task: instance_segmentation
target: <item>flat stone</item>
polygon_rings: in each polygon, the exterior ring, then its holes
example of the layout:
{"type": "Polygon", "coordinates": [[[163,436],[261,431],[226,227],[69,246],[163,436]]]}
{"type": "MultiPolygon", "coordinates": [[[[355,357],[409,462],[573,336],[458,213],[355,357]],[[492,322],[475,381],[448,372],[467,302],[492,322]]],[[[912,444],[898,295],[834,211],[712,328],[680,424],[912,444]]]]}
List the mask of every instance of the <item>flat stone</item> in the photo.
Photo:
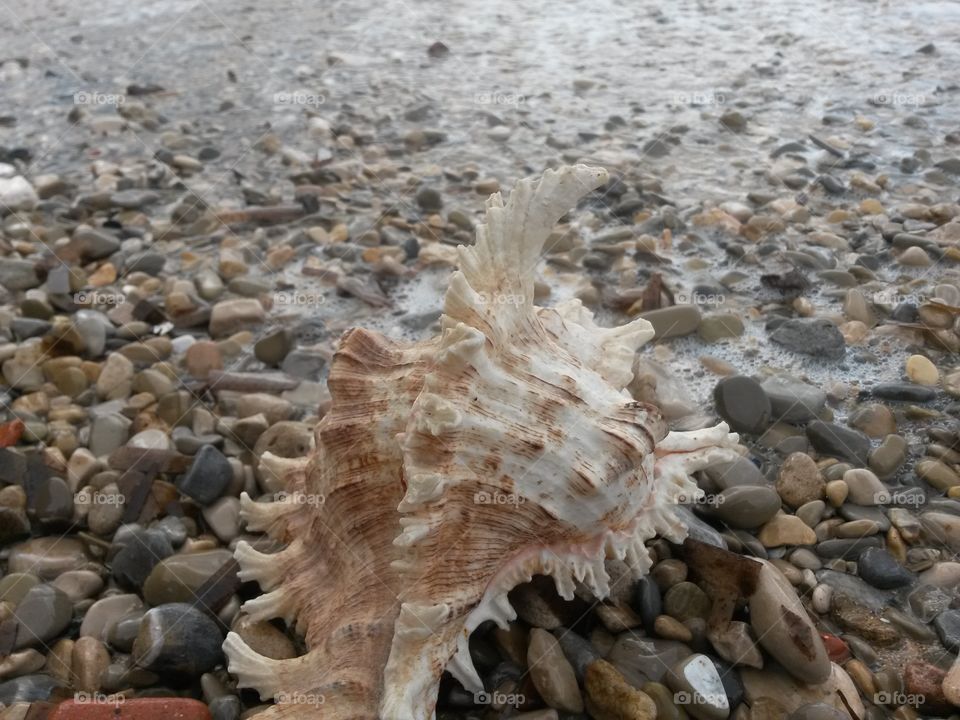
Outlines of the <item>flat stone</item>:
{"type": "Polygon", "coordinates": [[[883,589],[891,589],[901,587],[909,584],[915,580],[915,575],[905,568],[889,553],[885,550],[880,548],[868,548],[857,559],[858,573],[862,578],[875,587],[883,589]]]}
{"type": "Polygon", "coordinates": [[[69,625],[73,615],[73,603],[67,595],[52,585],[42,584],[33,587],[22,597],[15,610],[15,617],[17,622],[14,648],[19,649],[45,643],[62,633],[69,625]]]}
{"type": "Polygon", "coordinates": [[[702,318],[697,330],[699,336],[704,342],[712,343],[741,336],[744,331],[744,324],[738,315],[727,313],[702,318]]]}
{"type": "Polygon", "coordinates": [[[723,522],[733,527],[745,529],[753,529],[759,527],[771,519],[781,509],[781,501],[779,495],[773,489],[762,486],[743,485],[727,488],[720,493],[713,514],[723,522]]]}
{"type": "MultiPolygon", "coordinates": [[[[249,647],[259,654],[275,660],[289,659],[297,656],[298,652],[294,644],[283,632],[267,621],[253,621],[248,617],[240,616],[233,626],[232,631],[238,634],[249,647]]],[[[540,629],[536,632],[545,632],[540,629]]]]}
{"type": "Polygon", "coordinates": [[[714,388],[713,397],[719,415],[730,424],[731,430],[756,434],[762,433],[769,423],[771,411],[770,403],[760,384],[751,378],[744,376],[732,376],[720,380],[714,388]]]}
{"type": "Polygon", "coordinates": [[[869,451],[871,447],[870,439],[862,433],[831,422],[825,422],[817,420],[809,423],[806,428],[806,435],[815,449],[822,454],[838,458],[862,467],[866,465],[869,451]]]}
{"type": "Polygon", "coordinates": [[[831,665],[821,639],[789,581],[768,561],[760,560],[763,565],[760,571],[756,591],[748,600],[751,626],[759,642],[788,672],[801,681],[812,684],[824,682],[830,675],[831,665]]]}
{"type": "Polygon", "coordinates": [[[662,681],[669,668],[690,655],[692,650],[686,645],[676,641],[639,637],[626,632],[618,638],[606,657],[626,679],[632,685],[638,687],[649,681],[658,682],[662,681]]]}
{"type": "Polygon", "coordinates": [[[143,601],[136,594],[115,594],[100,599],[91,605],[84,616],[79,633],[80,637],[89,636],[102,640],[106,640],[113,625],[118,619],[132,612],[143,609],[143,601]]]}
{"type": "Polygon", "coordinates": [[[687,304],[681,304],[642,313],[638,316],[652,323],[655,333],[655,339],[662,340],[687,335],[696,331],[701,320],[701,313],[695,305],[687,304]]]}
{"type": "Polygon", "coordinates": [[[762,668],[764,664],[762,654],[757,646],[749,625],[739,621],[730,621],[719,628],[708,630],[707,637],[719,656],[734,665],[741,665],[758,668],[762,668]]]}
{"type": "Polygon", "coordinates": [[[730,710],[729,702],[717,669],[706,655],[696,654],[674,665],[666,676],[668,686],[675,691],[675,703],[698,720],[724,720],[728,717],[730,710]]]}
{"type": "Polygon", "coordinates": [[[238,298],[222,301],[214,305],[211,311],[209,326],[210,335],[215,338],[223,337],[237,332],[241,330],[259,327],[265,321],[265,313],[263,307],[258,300],[250,298],[238,298]]]}
{"type": "Polygon", "coordinates": [[[597,660],[588,667],[585,676],[584,688],[587,701],[587,708],[594,717],[611,717],[620,720],[655,720],[657,711],[656,704],[648,695],[630,686],[614,666],[603,660],[597,660]]]}
{"type": "Polygon", "coordinates": [[[31,674],[5,681],[0,683],[0,705],[11,706],[20,703],[44,702],[49,700],[53,692],[62,687],[61,682],[47,674],[31,674]]]}
{"type": "Polygon", "coordinates": [[[64,572],[96,566],[90,559],[83,543],[75,538],[63,537],[38,537],[16,545],[11,549],[7,568],[9,573],[31,573],[43,580],[52,580],[64,572]]]}
{"type": "Polygon", "coordinates": [[[831,618],[843,628],[880,647],[887,647],[899,644],[901,640],[899,632],[890,623],[884,622],[881,618],[862,603],[841,593],[835,593],[831,609],[831,618]]]}
{"type": "Polygon", "coordinates": [[[173,548],[167,535],[159,530],[151,529],[147,530],[136,526],[125,526],[123,535],[118,531],[111,547],[111,563],[113,576],[124,587],[140,589],[155,565],[164,558],[173,554],[173,548]]]}
{"type": "Polygon", "coordinates": [[[208,505],[220,498],[229,486],[233,479],[233,470],[227,458],[213,445],[205,445],[195,456],[190,468],[177,482],[177,486],[180,491],[202,505],[208,505]]]}
{"type": "Polygon", "coordinates": [[[152,606],[171,603],[195,601],[198,590],[229,562],[234,556],[230,551],[225,549],[202,552],[182,553],[165,558],[155,565],[143,585],[143,597],[152,606]]]}
{"type": "Polygon", "coordinates": [[[34,288],[40,286],[40,280],[36,271],[36,266],[34,262],[26,260],[13,259],[5,257],[0,265],[0,286],[10,291],[16,291],[34,288]]]}
{"type": "Polygon", "coordinates": [[[669,589],[664,596],[664,609],[667,614],[681,622],[694,618],[706,618],[711,605],[710,599],[698,586],[691,582],[680,582],[669,589]]]}
{"type": "Polygon", "coordinates": [[[960,652],[960,610],[950,609],[942,612],[937,616],[933,623],[943,645],[946,649],[952,652],[960,652]]]}
{"type": "Polygon", "coordinates": [[[761,385],[771,404],[773,422],[801,423],[814,419],[822,412],[826,404],[826,393],[821,389],[788,375],[775,375],[764,380],[761,385]]]}
{"type": "Polygon", "coordinates": [[[195,677],[212,669],[224,660],[221,648],[223,637],[215,622],[201,611],[190,605],[182,603],[160,605],[150,610],[144,615],[138,635],[133,647],[133,658],[137,666],[161,674],[195,677]]]}
{"type": "Polygon", "coordinates": [[[551,633],[538,628],[531,628],[527,662],[531,679],[539,694],[548,706],[564,712],[579,713],[583,711],[583,703],[574,670],[564,655],[560,645],[551,633]]]}
{"type": "Polygon", "coordinates": [[[782,323],[771,333],[770,338],[773,342],[781,345],[794,352],[832,360],[838,360],[844,357],[846,350],[846,344],[842,334],[837,326],[825,319],[811,318],[805,319],[791,319],[782,323]]]}
{"type": "Polygon", "coordinates": [[[738,457],[735,461],[718,463],[709,466],[702,472],[721,490],[736,486],[746,485],[765,486],[767,482],[758,467],[746,457],[738,457]]]}
{"type": "Polygon", "coordinates": [[[781,514],[775,516],[760,529],[758,538],[765,547],[778,547],[786,545],[814,545],[817,541],[816,533],[799,518],[791,515],[781,514]]]}
{"type": "Polygon", "coordinates": [[[877,403],[866,403],[855,409],[848,420],[850,426],[862,432],[870,438],[881,438],[897,432],[897,426],[894,414],[887,406],[877,403]]]}

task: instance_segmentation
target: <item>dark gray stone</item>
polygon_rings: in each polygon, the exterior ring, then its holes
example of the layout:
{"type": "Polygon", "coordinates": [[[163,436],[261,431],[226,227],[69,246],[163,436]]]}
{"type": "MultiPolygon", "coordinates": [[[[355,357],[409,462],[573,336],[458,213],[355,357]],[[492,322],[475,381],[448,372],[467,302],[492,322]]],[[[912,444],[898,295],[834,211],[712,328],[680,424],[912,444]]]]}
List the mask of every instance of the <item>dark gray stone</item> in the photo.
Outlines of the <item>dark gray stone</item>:
{"type": "Polygon", "coordinates": [[[794,352],[827,359],[838,360],[844,357],[846,348],[845,341],[839,329],[829,320],[818,318],[811,319],[790,319],[780,324],[770,335],[771,340],[794,352]]]}
{"type": "Polygon", "coordinates": [[[806,434],[812,445],[818,452],[850,462],[860,467],[866,467],[871,444],[869,437],[858,431],[833,423],[818,421],[813,421],[806,426],[806,434]]]}
{"type": "Polygon", "coordinates": [[[865,550],[859,557],[857,563],[859,576],[876,588],[887,589],[897,588],[910,584],[914,579],[914,574],[899,564],[895,558],[883,548],[873,547],[865,550]]]}
{"type": "Polygon", "coordinates": [[[213,445],[206,445],[198,451],[189,469],[177,482],[177,486],[180,491],[202,505],[209,505],[221,497],[233,478],[233,470],[227,458],[213,445]]]}

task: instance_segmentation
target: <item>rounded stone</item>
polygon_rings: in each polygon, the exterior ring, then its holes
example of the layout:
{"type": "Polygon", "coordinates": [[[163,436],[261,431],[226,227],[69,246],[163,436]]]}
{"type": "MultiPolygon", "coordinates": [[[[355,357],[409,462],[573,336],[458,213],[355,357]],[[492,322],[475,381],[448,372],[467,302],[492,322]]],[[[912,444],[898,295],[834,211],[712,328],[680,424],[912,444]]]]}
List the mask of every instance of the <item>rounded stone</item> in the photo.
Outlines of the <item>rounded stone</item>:
{"type": "Polygon", "coordinates": [[[721,379],[715,387],[713,395],[718,414],[730,424],[731,430],[755,434],[763,432],[769,424],[771,415],[771,404],[759,383],[746,376],[733,376],[721,379]]]}
{"type": "Polygon", "coordinates": [[[788,456],[784,461],[779,471],[776,483],[776,489],[782,499],[793,508],[797,508],[806,503],[822,498],[824,494],[825,483],[815,462],[810,456],[801,452],[796,452],[788,456]]]}
{"type": "Polygon", "coordinates": [[[160,605],[148,611],[141,621],[140,630],[134,643],[132,653],[137,666],[157,673],[195,677],[214,668],[223,658],[221,647],[224,638],[216,623],[204,613],[191,605],[180,603],[160,605]]]}
{"type": "Polygon", "coordinates": [[[691,582],[683,581],[671,587],[664,596],[664,611],[670,616],[682,622],[694,618],[705,618],[709,612],[711,605],[710,599],[698,586],[691,582]]]}

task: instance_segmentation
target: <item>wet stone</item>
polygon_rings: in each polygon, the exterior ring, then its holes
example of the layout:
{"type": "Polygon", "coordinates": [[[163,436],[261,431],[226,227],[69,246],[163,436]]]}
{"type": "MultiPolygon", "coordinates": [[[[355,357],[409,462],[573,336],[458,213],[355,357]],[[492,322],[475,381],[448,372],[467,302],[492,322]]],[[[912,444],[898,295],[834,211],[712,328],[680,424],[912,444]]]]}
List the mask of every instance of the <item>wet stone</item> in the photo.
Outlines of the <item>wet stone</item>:
{"type": "Polygon", "coordinates": [[[818,416],[825,406],[826,402],[826,394],[821,389],[787,375],[776,375],[766,379],[760,384],[770,401],[773,421],[793,423],[811,420],[818,416]]]}
{"type": "Polygon", "coordinates": [[[781,467],[777,478],[776,489],[780,496],[787,504],[794,508],[798,508],[807,503],[822,498],[824,494],[825,483],[814,460],[804,453],[797,452],[788,456],[781,467]]]}
{"type": "Polygon", "coordinates": [[[862,578],[875,587],[883,589],[891,589],[910,584],[915,578],[914,574],[909,571],[897,562],[895,558],[883,549],[876,547],[866,549],[857,559],[858,573],[862,578]]]}
{"type": "Polygon", "coordinates": [[[655,332],[655,339],[662,340],[687,335],[697,330],[701,319],[700,311],[695,305],[683,304],[641,313],[639,317],[647,320],[653,325],[655,332]]]}
{"type": "Polygon", "coordinates": [[[142,619],[139,633],[133,646],[133,656],[138,667],[162,674],[184,675],[194,677],[213,668],[222,661],[222,634],[216,623],[201,611],[188,604],[174,603],[156,607],[148,611],[142,619]]]}
{"type": "Polygon", "coordinates": [[[133,526],[121,535],[119,531],[114,539],[114,543],[111,549],[113,553],[111,564],[113,576],[119,583],[129,588],[140,588],[156,564],[173,553],[173,548],[167,535],[160,531],[152,529],[146,530],[133,526]]]}
{"type": "Polygon", "coordinates": [[[15,648],[23,648],[45,643],[63,632],[70,623],[73,615],[73,603],[67,595],[52,585],[42,584],[33,587],[23,596],[17,606],[15,615],[17,622],[15,648]]]}
{"type": "Polygon", "coordinates": [[[664,610],[667,614],[681,622],[693,618],[706,618],[711,605],[710,599],[698,586],[691,582],[681,582],[670,588],[664,596],[664,610]]]}
{"type": "Polygon", "coordinates": [[[871,445],[869,438],[861,433],[834,423],[819,421],[813,421],[807,425],[806,430],[807,437],[818,452],[847,461],[860,466],[865,466],[871,445]]]}
{"type": "Polygon", "coordinates": [[[760,384],[751,378],[744,376],[732,376],[721,380],[715,387],[713,395],[718,414],[729,423],[732,430],[756,434],[762,432],[769,425],[771,409],[770,403],[760,384]]]}
{"type": "Polygon", "coordinates": [[[152,606],[176,602],[194,602],[197,591],[227,563],[233,558],[232,553],[225,549],[202,552],[178,554],[163,559],[153,568],[143,585],[143,597],[152,606]]]}
{"type": "Polygon", "coordinates": [[[838,328],[827,319],[792,319],[782,323],[771,333],[770,338],[773,342],[782,345],[793,352],[835,360],[841,359],[845,355],[846,345],[843,336],[838,328]]]}
{"type": "Polygon", "coordinates": [[[733,527],[745,529],[753,529],[759,527],[768,521],[780,510],[781,504],[780,498],[774,490],[768,487],[744,485],[731,487],[721,492],[719,497],[723,499],[717,503],[713,514],[723,522],[733,527]]]}
{"type": "Polygon", "coordinates": [[[944,647],[953,652],[960,652],[960,610],[952,609],[942,611],[937,617],[933,623],[939,637],[944,647]]]}
{"type": "Polygon", "coordinates": [[[178,489],[202,505],[209,505],[221,497],[233,479],[233,470],[228,460],[214,445],[207,445],[200,449],[195,456],[190,468],[177,482],[178,489]]]}
{"type": "Polygon", "coordinates": [[[700,720],[725,720],[729,713],[729,702],[717,669],[707,656],[698,654],[690,657],[673,666],[666,676],[667,683],[675,692],[675,703],[700,720]]]}

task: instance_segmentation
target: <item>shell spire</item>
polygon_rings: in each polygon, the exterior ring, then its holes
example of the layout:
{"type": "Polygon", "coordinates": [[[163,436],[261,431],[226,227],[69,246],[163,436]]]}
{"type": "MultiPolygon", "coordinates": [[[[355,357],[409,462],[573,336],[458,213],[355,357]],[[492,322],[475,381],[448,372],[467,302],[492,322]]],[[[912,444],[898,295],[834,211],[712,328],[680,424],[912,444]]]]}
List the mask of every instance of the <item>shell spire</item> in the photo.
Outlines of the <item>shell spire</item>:
{"type": "Polygon", "coordinates": [[[623,559],[637,578],[650,568],[644,542],[659,532],[678,539],[686,529],[671,510],[678,494],[697,492],[689,474],[712,463],[733,459],[738,438],[723,425],[691,433],[670,433],[657,408],[634,400],[626,391],[636,350],[654,334],[644,319],[616,328],[601,328],[578,301],[541,309],[533,304],[534,275],[546,239],[556,221],[582,197],[607,180],[605,170],[579,166],[546,171],[539,180],[520,180],[505,205],[498,193],[490,198],[475,246],[459,249],[460,265],[446,293],[440,338],[406,346],[362,329],[345,335],[330,371],[331,409],[317,428],[316,451],[303,468],[291,469],[287,483],[293,497],[321,495],[325,503],[270,506],[243,501],[250,528],[265,530],[288,548],[277,555],[263,555],[244,543],[236,551],[244,578],[257,579],[268,594],[247,603],[246,610],[256,617],[283,617],[304,631],[308,654],[283,661],[261,658],[231,633],[225,647],[239,682],[278,702],[258,718],[317,717],[335,720],[422,720],[434,715],[441,674],[447,669],[470,691],[484,690],[469,655],[469,634],[487,620],[504,626],[516,616],[507,593],[536,574],[552,576],[562,596],[571,598],[578,581],[602,598],[611,591],[604,560],[610,555],[623,559]],[[314,708],[287,701],[297,693],[324,697],[314,708]]]}

